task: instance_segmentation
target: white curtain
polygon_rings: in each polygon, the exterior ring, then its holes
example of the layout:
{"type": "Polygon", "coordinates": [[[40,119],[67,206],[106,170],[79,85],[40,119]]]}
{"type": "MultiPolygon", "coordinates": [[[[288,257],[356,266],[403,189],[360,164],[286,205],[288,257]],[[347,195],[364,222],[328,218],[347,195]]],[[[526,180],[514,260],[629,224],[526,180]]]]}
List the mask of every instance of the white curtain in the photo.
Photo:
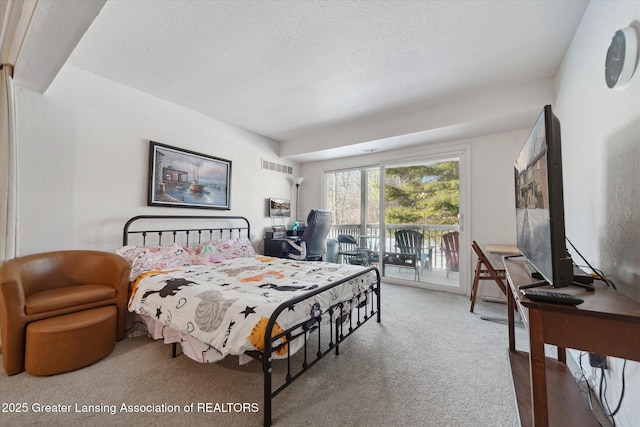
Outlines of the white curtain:
{"type": "Polygon", "coordinates": [[[17,257],[17,196],[18,192],[17,173],[16,115],[14,90],[12,76],[13,66],[5,64],[0,71],[0,265],[6,260],[17,257]]]}

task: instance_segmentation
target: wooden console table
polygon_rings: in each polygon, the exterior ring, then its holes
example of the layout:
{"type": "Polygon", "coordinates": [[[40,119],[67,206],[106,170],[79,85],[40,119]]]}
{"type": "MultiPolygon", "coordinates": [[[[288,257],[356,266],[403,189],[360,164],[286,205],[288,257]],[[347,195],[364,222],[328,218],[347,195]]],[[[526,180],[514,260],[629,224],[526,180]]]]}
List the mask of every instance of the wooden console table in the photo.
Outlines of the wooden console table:
{"type": "MultiPolygon", "coordinates": [[[[633,360],[640,361],[640,346],[637,341],[640,331],[640,303],[634,301],[601,282],[594,283],[596,291],[590,292],[578,287],[565,287],[558,291],[580,296],[585,301],[577,307],[531,301],[518,291],[518,286],[532,281],[524,268],[524,258],[506,258],[504,262],[509,285],[508,294],[509,356],[517,406],[521,426],[599,426],[590,408],[585,394],[581,392],[566,364],[566,347],[633,360]],[[525,326],[529,331],[530,353],[516,350],[514,323],[514,307],[519,310],[525,326]],[[558,360],[544,356],[544,343],[558,346],[558,360]]],[[[551,289],[547,286],[540,289],[551,289]]]]}

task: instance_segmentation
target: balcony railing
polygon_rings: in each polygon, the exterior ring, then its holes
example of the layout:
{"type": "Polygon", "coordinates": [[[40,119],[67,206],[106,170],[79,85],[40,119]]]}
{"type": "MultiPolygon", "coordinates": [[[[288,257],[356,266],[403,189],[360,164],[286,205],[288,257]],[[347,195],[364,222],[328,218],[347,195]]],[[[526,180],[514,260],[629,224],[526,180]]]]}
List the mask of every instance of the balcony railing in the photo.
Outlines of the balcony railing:
{"type": "Polygon", "coordinates": [[[337,239],[337,235],[344,234],[354,236],[359,243],[361,247],[366,247],[377,252],[382,243],[385,252],[396,252],[395,232],[398,230],[415,230],[423,233],[423,250],[426,252],[428,248],[432,248],[431,268],[435,270],[446,270],[446,258],[443,251],[442,235],[448,232],[455,231],[459,231],[459,226],[455,225],[403,224],[386,224],[384,234],[381,238],[379,224],[366,224],[364,227],[359,224],[343,224],[339,225],[332,225],[328,238],[337,239]]]}

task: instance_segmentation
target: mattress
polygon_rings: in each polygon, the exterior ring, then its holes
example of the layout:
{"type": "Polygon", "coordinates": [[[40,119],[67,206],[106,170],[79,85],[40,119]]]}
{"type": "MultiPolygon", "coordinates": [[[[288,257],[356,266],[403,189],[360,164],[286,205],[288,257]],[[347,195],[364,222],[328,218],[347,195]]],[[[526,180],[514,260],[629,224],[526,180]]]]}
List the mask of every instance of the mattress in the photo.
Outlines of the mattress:
{"type": "MultiPolygon", "coordinates": [[[[266,323],[279,306],[288,300],[326,288],[331,288],[303,300],[282,312],[277,318],[274,334],[296,327],[300,331],[318,322],[329,322],[327,310],[339,302],[345,302],[331,317],[334,322],[348,321],[352,309],[365,303],[370,294],[362,293],[377,281],[375,273],[358,266],[320,262],[299,261],[261,256],[228,259],[205,265],[192,265],[143,273],[133,284],[128,308],[145,325],[148,332],[155,339],[163,338],[165,342],[181,342],[185,355],[200,362],[215,362],[229,355],[245,355],[247,351],[263,350],[266,323]],[[357,276],[335,287],[330,285],[353,275],[357,276]]],[[[300,338],[290,342],[285,335],[274,344],[273,358],[282,358],[303,346],[300,338]]],[[[247,357],[241,357],[241,363],[248,361],[247,357]]]]}

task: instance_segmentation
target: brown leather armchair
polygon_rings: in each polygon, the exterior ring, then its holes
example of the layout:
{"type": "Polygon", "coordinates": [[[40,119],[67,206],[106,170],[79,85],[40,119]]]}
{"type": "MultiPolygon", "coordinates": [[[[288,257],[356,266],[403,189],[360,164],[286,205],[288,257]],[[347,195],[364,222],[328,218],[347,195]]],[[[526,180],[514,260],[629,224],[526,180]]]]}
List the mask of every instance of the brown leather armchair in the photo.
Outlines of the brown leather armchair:
{"type": "Polygon", "coordinates": [[[84,250],[69,250],[36,254],[9,260],[0,269],[0,328],[4,369],[9,376],[24,371],[26,326],[31,322],[108,305],[115,305],[117,310],[117,322],[116,339],[121,340],[125,335],[125,320],[127,305],[130,264],[119,255],[107,252],[84,250]]]}

